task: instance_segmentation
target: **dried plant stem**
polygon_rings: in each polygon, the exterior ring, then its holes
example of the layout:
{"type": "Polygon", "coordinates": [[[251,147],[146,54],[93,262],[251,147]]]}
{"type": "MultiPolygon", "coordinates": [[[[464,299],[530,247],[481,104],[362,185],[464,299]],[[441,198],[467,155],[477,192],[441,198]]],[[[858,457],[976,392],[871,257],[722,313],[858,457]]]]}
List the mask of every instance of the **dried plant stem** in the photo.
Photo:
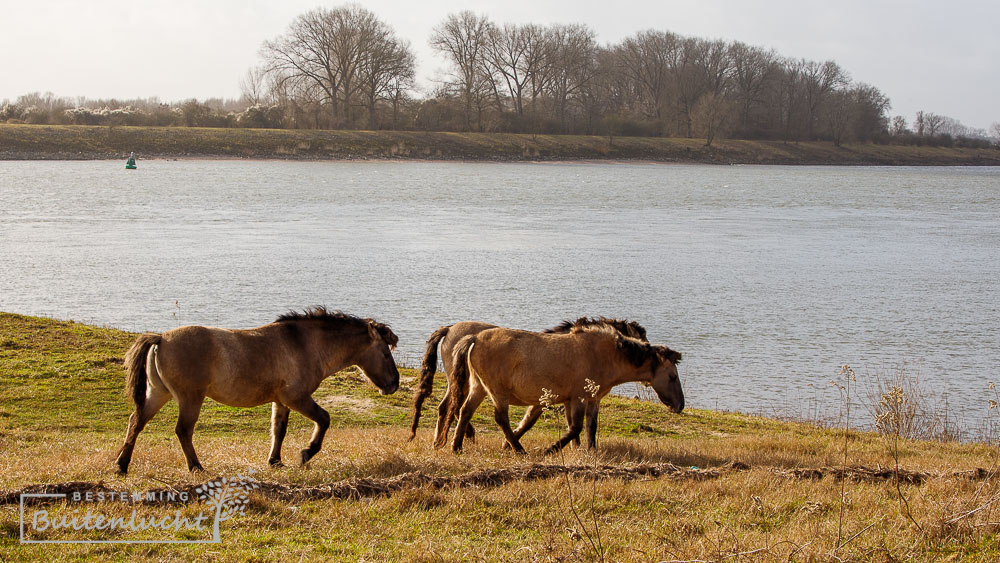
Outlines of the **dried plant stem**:
{"type": "MultiPolygon", "coordinates": [[[[854,378],[854,372],[848,365],[844,365],[841,371],[841,375],[845,377],[846,383],[846,387],[840,389],[846,392],[846,410],[844,436],[844,452],[842,468],[845,474],[847,470],[850,423],[851,380],[854,378]]],[[[846,479],[841,479],[840,503],[838,527],[838,532],[834,553],[842,547],[843,526],[845,510],[846,490],[846,479]]]]}
{"type": "Polygon", "coordinates": [[[908,500],[902,491],[901,486],[898,447],[898,442],[900,437],[899,432],[899,427],[897,424],[896,431],[893,436],[893,450],[892,450],[895,467],[894,474],[894,481],[896,490],[907,517],[918,529],[922,534],[924,531],[923,527],[917,522],[912,513],[908,500]]]}
{"type": "MultiPolygon", "coordinates": [[[[595,527],[597,531],[597,537],[595,538],[586,527],[575,505],[575,499],[573,493],[573,486],[568,472],[564,473],[570,508],[577,522],[580,527],[582,536],[586,538],[593,552],[602,563],[605,561],[603,545],[601,543],[597,522],[596,513],[594,517],[595,527]]],[[[565,467],[565,455],[561,448],[560,453],[562,463],[565,467]]],[[[592,513],[593,511],[593,502],[596,495],[596,481],[595,479],[594,491],[592,499],[592,513]]]]}

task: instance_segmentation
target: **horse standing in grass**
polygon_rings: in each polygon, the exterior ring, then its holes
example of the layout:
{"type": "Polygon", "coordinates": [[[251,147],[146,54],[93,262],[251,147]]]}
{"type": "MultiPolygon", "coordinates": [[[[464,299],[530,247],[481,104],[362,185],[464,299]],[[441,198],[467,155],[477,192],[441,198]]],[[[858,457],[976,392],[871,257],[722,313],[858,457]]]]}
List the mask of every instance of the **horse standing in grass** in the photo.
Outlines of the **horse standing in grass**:
{"type": "MultiPolygon", "coordinates": [[[[453,417],[447,416],[456,391],[452,375],[453,371],[452,359],[454,348],[460,339],[498,326],[474,321],[465,321],[438,328],[427,340],[418,389],[414,394],[413,415],[409,440],[413,440],[416,434],[423,403],[432,392],[433,386],[433,379],[437,369],[438,348],[440,343],[441,354],[448,382],[448,388],[438,408],[438,415],[433,443],[437,449],[442,447],[446,442],[453,417]]],[[[617,319],[580,317],[575,321],[565,321],[553,328],[547,329],[542,333],[568,333],[575,327],[600,324],[610,325],[624,335],[646,341],[646,330],[638,322],[617,319]]],[[[539,407],[530,407],[514,433],[519,437],[529,430],[537,420],[543,409],[539,407]]],[[[467,438],[474,441],[475,431],[470,423],[467,428],[467,438]]],[[[462,393],[467,393],[467,387],[462,393]]]]}
{"type": "Polygon", "coordinates": [[[300,460],[303,465],[319,452],[329,424],[329,414],[310,397],[325,378],[354,364],[386,395],[398,390],[399,375],[391,352],[399,340],[388,326],[374,321],[316,307],[305,312],[282,315],[273,323],[252,329],[234,330],[199,326],[180,327],[161,334],[148,333],[139,336],[126,355],[127,389],[135,405],[117,461],[119,473],[125,474],[130,463],[137,435],[170,398],[177,399],[179,411],[176,432],[191,471],[203,470],[192,444],[193,431],[206,396],[226,405],[238,407],[253,407],[272,402],[272,446],[268,460],[271,465],[281,466],[281,447],[287,428],[289,411],[293,409],[316,423],[308,448],[301,451],[300,460]]]}
{"type": "Polygon", "coordinates": [[[543,407],[563,403],[571,428],[562,438],[547,449],[546,453],[557,451],[580,435],[586,413],[589,448],[596,447],[597,418],[600,400],[615,386],[627,382],[638,382],[651,385],[661,401],[678,414],[684,409],[684,398],[676,366],[682,354],[664,346],[657,346],[625,336],[607,324],[576,326],[567,334],[544,334],[501,328],[489,329],[461,339],[455,348],[453,357],[455,393],[449,414],[452,417],[461,404],[459,420],[453,444],[453,451],[460,451],[472,415],[488,394],[494,404],[494,417],[512,449],[524,454],[518,435],[511,429],[508,412],[510,405],[543,407]],[[467,384],[469,389],[467,399],[464,392],[467,384]]]}

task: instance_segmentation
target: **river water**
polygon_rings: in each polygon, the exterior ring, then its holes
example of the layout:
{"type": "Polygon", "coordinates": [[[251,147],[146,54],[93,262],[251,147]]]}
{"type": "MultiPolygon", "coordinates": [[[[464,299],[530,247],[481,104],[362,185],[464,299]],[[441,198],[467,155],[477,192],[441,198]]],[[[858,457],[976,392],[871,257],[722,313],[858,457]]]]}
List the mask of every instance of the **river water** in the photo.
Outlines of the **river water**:
{"type": "Polygon", "coordinates": [[[987,421],[988,383],[997,379],[1000,354],[1000,168],[910,168],[715,166],[599,163],[286,162],[274,161],[152,160],[129,172],[118,162],[0,162],[0,310],[88,322],[137,331],[201,324],[239,328],[268,323],[280,313],[319,304],[390,323],[402,339],[398,358],[416,365],[427,335],[440,325],[470,319],[538,330],[581,315],[627,317],[647,326],[651,341],[683,351],[682,374],[688,406],[822,418],[837,415],[842,400],[832,383],[845,363],[861,374],[889,376],[906,369],[962,429],[973,432],[987,421]]]}

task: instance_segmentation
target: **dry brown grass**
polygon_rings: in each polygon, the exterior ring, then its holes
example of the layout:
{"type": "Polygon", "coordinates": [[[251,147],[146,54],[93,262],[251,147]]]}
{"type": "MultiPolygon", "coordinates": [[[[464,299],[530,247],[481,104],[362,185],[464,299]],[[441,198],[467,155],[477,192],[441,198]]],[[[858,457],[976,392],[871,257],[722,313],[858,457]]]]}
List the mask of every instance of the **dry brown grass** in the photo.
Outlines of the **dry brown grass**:
{"type": "MultiPolygon", "coordinates": [[[[501,435],[487,418],[477,420],[478,440],[461,455],[430,449],[430,419],[413,442],[407,442],[408,394],[383,398],[360,382],[329,382],[319,393],[337,416],[322,451],[308,467],[267,468],[267,409],[240,413],[209,405],[194,440],[208,474],[190,475],[172,429],[172,412],[163,411],[140,437],[129,477],[115,478],[111,467],[128,411],[120,391],[112,398],[124,406],[91,412],[87,406],[121,384],[121,375],[115,366],[94,368],[87,356],[77,360],[91,380],[72,379],[74,394],[60,402],[45,394],[66,391],[55,376],[33,383],[30,366],[59,364],[62,346],[93,345],[92,356],[111,355],[129,339],[80,326],[0,317],[0,341],[18,344],[0,348],[0,487],[8,492],[36,484],[84,481],[111,489],[135,491],[199,485],[212,478],[256,470],[255,478],[288,492],[360,481],[381,484],[409,479],[406,487],[349,500],[257,493],[245,514],[223,524],[221,545],[68,545],[20,545],[18,504],[0,504],[0,560],[151,558],[161,560],[567,561],[604,559],[608,561],[919,561],[996,559],[1000,492],[995,445],[899,440],[897,454],[902,470],[921,474],[920,484],[895,481],[884,435],[850,432],[847,468],[861,467],[844,482],[844,523],[838,540],[844,432],[738,414],[691,410],[677,417],[658,406],[622,398],[609,399],[602,409],[599,451],[569,448],[562,457],[543,457],[539,452],[558,436],[563,421],[549,414],[524,439],[527,457],[501,450],[501,435]],[[495,470],[505,473],[494,482],[474,481],[468,476],[495,470]],[[534,466],[553,472],[551,477],[517,480],[534,466]],[[671,465],[679,471],[641,474],[642,467],[671,465]],[[899,492],[907,497],[916,525],[901,510],[899,492]],[[974,479],[954,473],[982,467],[974,479]],[[17,330],[19,324],[46,328],[32,332],[17,330]]],[[[284,447],[294,452],[307,442],[310,428],[295,417],[284,447]]],[[[202,504],[194,502],[183,509],[196,512],[202,504]]],[[[163,507],[140,507],[153,513],[163,507]]]]}

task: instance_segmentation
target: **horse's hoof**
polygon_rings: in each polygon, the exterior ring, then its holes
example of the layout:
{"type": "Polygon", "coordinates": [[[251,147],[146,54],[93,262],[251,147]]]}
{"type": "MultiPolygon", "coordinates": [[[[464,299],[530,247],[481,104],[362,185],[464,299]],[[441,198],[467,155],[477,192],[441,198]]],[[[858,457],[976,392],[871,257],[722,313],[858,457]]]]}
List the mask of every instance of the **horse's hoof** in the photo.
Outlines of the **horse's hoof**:
{"type": "Polygon", "coordinates": [[[271,468],[284,468],[285,466],[280,459],[275,459],[277,460],[269,460],[268,462],[271,468]]]}
{"type": "Polygon", "coordinates": [[[126,477],[128,473],[127,468],[125,468],[118,466],[115,471],[115,474],[120,477],[126,477]]]}
{"type": "Polygon", "coordinates": [[[203,467],[199,464],[189,467],[189,471],[192,473],[204,473],[205,471],[203,467]]]}

